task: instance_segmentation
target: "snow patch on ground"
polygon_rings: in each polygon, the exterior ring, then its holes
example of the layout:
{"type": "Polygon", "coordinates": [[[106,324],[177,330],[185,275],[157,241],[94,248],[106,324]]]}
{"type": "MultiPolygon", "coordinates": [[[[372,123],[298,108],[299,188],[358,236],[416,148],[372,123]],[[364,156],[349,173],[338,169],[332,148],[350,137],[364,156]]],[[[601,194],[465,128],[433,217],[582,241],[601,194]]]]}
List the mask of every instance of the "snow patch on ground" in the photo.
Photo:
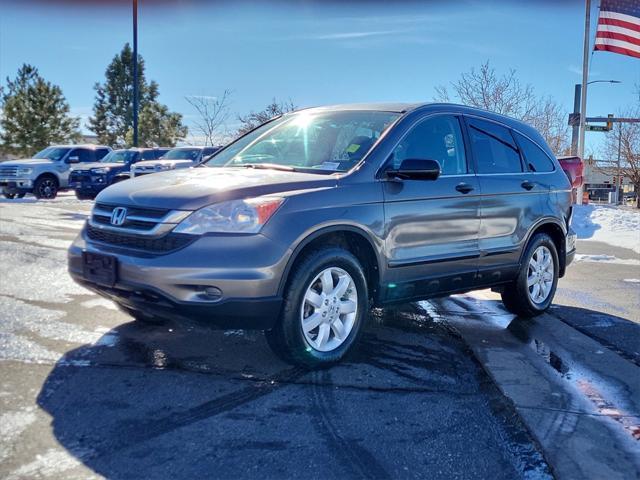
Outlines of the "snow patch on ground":
{"type": "Polygon", "coordinates": [[[2,265],[2,276],[0,280],[0,295],[34,301],[39,301],[57,303],[66,303],[72,300],[69,296],[87,294],[89,292],[72,281],[66,270],[67,260],[66,251],[44,247],[40,247],[12,242],[0,241],[0,265],[2,265]]]}
{"type": "Polygon", "coordinates": [[[61,450],[50,449],[42,455],[38,454],[32,462],[22,466],[10,474],[9,479],[20,478],[49,477],[66,471],[81,465],[81,462],[67,453],[61,450]]]}
{"type": "Polygon", "coordinates": [[[580,205],[573,207],[572,227],[580,240],[587,240],[603,242],[613,246],[630,249],[640,254],[640,212],[632,209],[603,205],[580,205]]]}
{"type": "Polygon", "coordinates": [[[10,445],[15,445],[18,438],[30,425],[36,421],[36,417],[33,406],[25,409],[17,411],[10,411],[0,415],[0,438],[3,440],[0,443],[0,462],[10,456],[10,445]]]}
{"type": "MultiPolygon", "coordinates": [[[[61,321],[65,314],[60,311],[41,308],[15,299],[0,296],[3,311],[0,317],[0,360],[12,360],[33,363],[47,363],[56,362],[61,355],[37,343],[37,338],[81,344],[91,344],[100,340],[103,332],[85,330],[77,325],[61,321]]],[[[109,340],[115,342],[115,339],[109,340]]]]}
{"type": "Polygon", "coordinates": [[[640,283],[640,279],[630,278],[632,279],[623,279],[623,282],[636,284],[640,283]]]}
{"type": "Polygon", "coordinates": [[[578,262],[605,263],[621,264],[624,265],[640,265],[640,260],[630,259],[621,259],[614,256],[602,254],[597,255],[593,254],[575,254],[575,261],[578,262]]]}

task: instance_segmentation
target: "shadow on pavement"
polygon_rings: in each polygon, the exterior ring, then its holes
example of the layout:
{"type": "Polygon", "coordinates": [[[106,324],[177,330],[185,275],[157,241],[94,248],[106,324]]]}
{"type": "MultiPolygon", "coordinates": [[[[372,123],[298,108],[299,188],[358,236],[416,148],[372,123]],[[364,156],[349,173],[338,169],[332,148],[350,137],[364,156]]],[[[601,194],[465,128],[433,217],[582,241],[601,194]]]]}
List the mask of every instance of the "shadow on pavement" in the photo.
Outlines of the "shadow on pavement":
{"type": "Polygon", "coordinates": [[[413,305],[404,305],[399,308],[373,312],[359,349],[345,362],[329,370],[312,372],[283,364],[271,354],[261,332],[215,331],[169,324],[156,327],[135,322],[124,324],[105,334],[96,344],[83,346],[65,354],[51,371],[38,397],[38,405],[52,416],[52,429],[60,445],[95,472],[108,478],[278,478],[303,475],[307,478],[365,477],[370,478],[426,477],[431,478],[522,478],[532,472],[544,479],[550,471],[512,410],[468,353],[463,343],[413,305]]]}
{"type": "Polygon", "coordinates": [[[582,333],[595,339],[624,358],[640,367],[640,324],[634,322],[621,317],[593,310],[576,307],[555,305],[552,309],[551,313],[582,333]]]}

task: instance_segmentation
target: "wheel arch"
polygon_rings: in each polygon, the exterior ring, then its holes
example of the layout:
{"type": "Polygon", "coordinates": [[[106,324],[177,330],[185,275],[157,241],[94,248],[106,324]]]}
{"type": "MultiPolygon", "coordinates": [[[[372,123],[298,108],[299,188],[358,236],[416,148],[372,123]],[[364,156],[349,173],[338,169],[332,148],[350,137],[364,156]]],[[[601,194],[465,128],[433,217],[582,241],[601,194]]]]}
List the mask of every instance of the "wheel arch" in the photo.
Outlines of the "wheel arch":
{"type": "Polygon", "coordinates": [[[41,179],[41,178],[48,177],[52,178],[57,182],[58,186],[59,189],[61,184],[61,179],[55,172],[47,171],[43,171],[37,175],[34,181],[34,183],[41,179]]]}
{"type": "Polygon", "coordinates": [[[330,245],[343,247],[356,256],[364,269],[370,290],[370,295],[376,304],[379,297],[380,273],[381,262],[379,253],[375,246],[372,235],[362,228],[352,225],[341,224],[322,227],[310,233],[297,242],[281,277],[278,293],[282,295],[286,286],[293,267],[304,258],[305,253],[311,251],[321,245],[326,246],[330,245]]]}
{"type": "Polygon", "coordinates": [[[567,230],[565,225],[557,219],[552,217],[542,219],[531,228],[524,243],[524,247],[520,255],[520,259],[519,263],[522,264],[522,260],[527,247],[532,239],[536,234],[543,233],[547,234],[552,238],[558,254],[559,266],[559,277],[563,277],[566,269],[566,243],[565,239],[567,230]]]}

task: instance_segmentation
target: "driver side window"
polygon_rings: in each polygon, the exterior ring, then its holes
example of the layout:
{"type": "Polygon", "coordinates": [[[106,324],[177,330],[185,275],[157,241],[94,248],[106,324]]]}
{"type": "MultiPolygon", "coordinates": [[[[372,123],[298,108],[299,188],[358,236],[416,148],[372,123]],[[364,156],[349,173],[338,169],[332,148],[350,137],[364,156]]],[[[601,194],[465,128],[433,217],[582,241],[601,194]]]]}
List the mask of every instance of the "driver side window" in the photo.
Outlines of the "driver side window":
{"type": "Polygon", "coordinates": [[[457,117],[448,115],[441,115],[428,118],[417,125],[407,134],[393,152],[393,167],[398,169],[404,159],[423,159],[436,160],[440,165],[442,175],[458,175],[467,173],[467,165],[464,144],[459,121],[457,117]]]}

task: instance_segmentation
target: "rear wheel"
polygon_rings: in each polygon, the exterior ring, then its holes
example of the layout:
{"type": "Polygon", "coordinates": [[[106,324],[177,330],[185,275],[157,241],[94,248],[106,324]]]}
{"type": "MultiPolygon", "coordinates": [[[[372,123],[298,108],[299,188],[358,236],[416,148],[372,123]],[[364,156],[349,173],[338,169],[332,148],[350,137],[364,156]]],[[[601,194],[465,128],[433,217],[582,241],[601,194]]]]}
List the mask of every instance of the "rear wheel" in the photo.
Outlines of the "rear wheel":
{"type": "Polygon", "coordinates": [[[511,284],[507,285],[502,293],[502,299],[505,306],[509,311],[523,317],[530,317],[538,315],[547,310],[551,304],[557,287],[559,268],[558,254],[553,240],[547,234],[537,234],[532,239],[527,247],[520,270],[516,279],[511,284]]]}
{"type": "Polygon", "coordinates": [[[290,277],[285,291],[283,312],[280,321],[273,330],[265,332],[269,346],[285,361],[310,367],[328,366],[342,359],[356,342],[362,327],[369,305],[367,285],[363,269],[356,257],[346,250],[336,247],[315,251],[306,256],[295,268],[290,277]]]}
{"type": "Polygon", "coordinates": [[[17,198],[19,199],[24,198],[25,194],[24,192],[18,193],[3,192],[3,196],[8,199],[12,199],[17,198]]]}
{"type": "Polygon", "coordinates": [[[57,196],[58,186],[58,182],[56,178],[49,175],[47,175],[37,179],[34,185],[34,194],[36,198],[41,199],[52,199],[57,196]]]}

